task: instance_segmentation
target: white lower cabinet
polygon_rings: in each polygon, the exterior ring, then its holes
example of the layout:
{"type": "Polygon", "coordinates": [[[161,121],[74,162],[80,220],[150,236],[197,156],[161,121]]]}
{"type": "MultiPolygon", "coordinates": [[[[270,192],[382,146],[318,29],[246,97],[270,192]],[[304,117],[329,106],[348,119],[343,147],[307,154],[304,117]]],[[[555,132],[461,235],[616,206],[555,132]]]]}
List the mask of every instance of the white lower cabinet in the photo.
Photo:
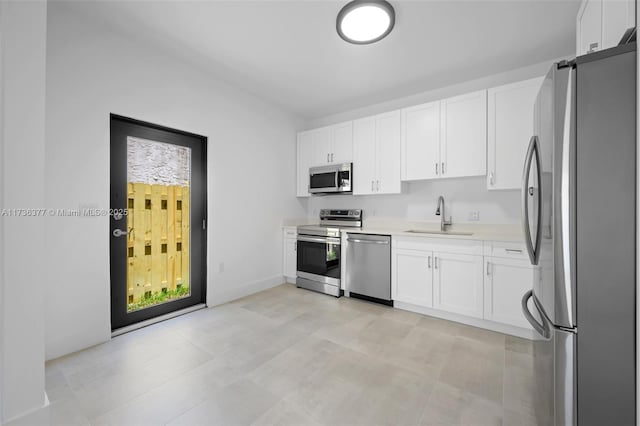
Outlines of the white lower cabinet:
{"type": "Polygon", "coordinates": [[[392,239],[392,298],[397,307],[514,335],[529,338],[533,338],[533,331],[521,312],[521,298],[533,285],[538,270],[530,264],[523,245],[519,243],[504,243],[498,242],[397,236],[392,239]]]}
{"type": "Polygon", "coordinates": [[[434,252],[433,307],[445,311],[477,318],[483,318],[483,284],[482,280],[483,266],[483,256],[434,252]]]}
{"type": "Polygon", "coordinates": [[[283,274],[287,282],[295,282],[297,267],[297,232],[295,228],[285,228],[283,231],[283,274]]]}
{"type": "Polygon", "coordinates": [[[392,296],[393,300],[431,308],[433,304],[433,276],[432,272],[433,260],[433,256],[432,252],[425,252],[413,250],[408,250],[398,249],[393,251],[392,258],[392,296]]]}
{"type": "Polygon", "coordinates": [[[521,310],[521,300],[524,294],[533,287],[535,271],[528,260],[524,260],[492,257],[487,257],[485,262],[484,291],[484,319],[524,328],[531,328],[521,310]]]}

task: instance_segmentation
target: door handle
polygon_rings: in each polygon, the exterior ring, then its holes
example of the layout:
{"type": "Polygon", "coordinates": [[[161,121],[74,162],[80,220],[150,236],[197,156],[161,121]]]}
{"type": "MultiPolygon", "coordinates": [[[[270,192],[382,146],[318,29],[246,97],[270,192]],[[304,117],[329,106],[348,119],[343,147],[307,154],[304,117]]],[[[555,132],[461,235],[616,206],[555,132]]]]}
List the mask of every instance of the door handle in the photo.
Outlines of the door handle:
{"type": "Polygon", "coordinates": [[[537,136],[532,136],[530,142],[525,159],[522,181],[522,204],[521,208],[522,222],[525,239],[525,243],[529,256],[532,265],[537,265],[541,240],[541,228],[540,230],[542,212],[541,207],[542,200],[541,198],[542,192],[541,183],[541,166],[539,153],[538,140],[537,136]],[[529,203],[528,197],[534,193],[534,187],[528,187],[529,178],[534,155],[536,158],[536,163],[538,183],[538,198],[537,225],[535,243],[531,240],[531,232],[528,213],[529,203]]]}
{"type": "Polygon", "coordinates": [[[438,269],[438,257],[434,257],[434,269],[438,269]]]}
{"type": "MultiPolygon", "coordinates": [[[[537,321],[533,316],[529,310],[528,305],[528,300],[533,297],[533,290],[528,290],[524,295],[521,301],[522,312],[527,320],[531,325],[540,335],[546,339],[550,339],[551,333],[549,327],[545,327],[546,323],[544,320],[544,314],[540,312],[543,319],[542,324],[537,321]]],[[[534,306],[539,310],[534,298],[534,306]]]]}
{"type": "Polygon", "coordinates": [[[371,192],[374,192],[374,182],[372,179],[371,184],[371,192]]]}
{"type": "Polygon", "coordinates": [[[380,181],[376,180],[376,192],[379,192],[380,184],[379,186],[379,182],[380,181]]]}
{"type": "Polygon", "coordinates": [[[490,274],[490,263],[491,262],[487,261],[486,266],[486,275],[489,276],[490,274]]]}
{"type": "Polygon", "coordinates": [[[120,237],[126,235],[127,235],[127,231],[126,231],[119,229],[115,228],[112,233],[114,237],[120,237]]]}
{"type": "Polygon", "coordinates": [[[428,269],[431,269],[431,256],[428,256],[427,261],[428,259],[428,269]]]}
{"type": "Polygon", "coordinates": [[[331,153],[331,162],[335,161],[334,160],[334,153],[331,153]]]}
{"type": "Polygon", "coordinates": [[[348,238],[347,241],[356,243],[373,244],[377,244],[388,245],[389,243],[388,241],[376,240],[370,240],[354,239],[348,238]]]}
{"type": "Polygon", "coordinates": [[[436,161],[435,166],[435,174],[438,175],[438,164],[436,161]]]}
{"type": "Polygon", "coordinates": [[[327,163],[331,162],[330,161],[330,155],[331,154],[327,153],[327,163]]]}
{"type": "Polygon", "coordinates": [[[443,161],[441,164],[441,173],[444,174],[445,174],[445,164],[443,161]]]}

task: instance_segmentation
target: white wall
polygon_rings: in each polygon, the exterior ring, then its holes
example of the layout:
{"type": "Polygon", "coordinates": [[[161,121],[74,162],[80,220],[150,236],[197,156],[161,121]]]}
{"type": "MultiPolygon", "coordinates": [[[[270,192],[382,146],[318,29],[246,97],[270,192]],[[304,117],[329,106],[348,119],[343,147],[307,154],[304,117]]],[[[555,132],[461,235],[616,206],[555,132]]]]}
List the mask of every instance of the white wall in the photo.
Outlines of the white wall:
{"type": "Polygon", "coordinates": [[[308,202],[308,213],[310,218],[317,218],[321,208],[358,208],[364,210],[366,226],[367,219],[399,219],[411,221],[440,221],[440,217],[435,215],[438,196],[444,195],[447,220],[451,215],[454,223],[469,222],[469,215],[472,210],[479,211],[481,220],[474,223],[496,224],[513,224],[520,223],[520,191],[487,191],[486,186],[486,179],[482,177],[448,179],[440,181],[418,181],[403,184],[403,194],[357,196],[343,195],[311,197],[308,202]]]}
{"type": "MultiPolygon", "coordinates": [[[[42,208],[44,200],[46,17],[47,1],[4,2],[0,4],[0,17],[2,65],[2,111],[1,126],[2,155],[0,159],[1,204],[4,209],[42,208]]],[[[44,220],[31,217],[1,216],[0,305],[0,424],[30,414],[29,424],[46,420],[34,417],[34,413],[43,413],[46,400],[44,390],[44,324],[43,311],[44,289],[44,220]]]]}
{"type": "MultiPolygon", "coordinates": [[[[84,205],[109,208],[109,112],[208,136],[209,192],[207,303],[211,306],[282,281],[281,221],[283,217],[305,215],[302,204],[291,195],[295,193],[295,134],[301,123],[298,118],[226,84],[154,47],[112,31],[101,23],[76,14],[67,3],[54,2],[49,5],[48,26],[47,93],[46,206],[72,209],[84,205]],[[220,262],[224,262],[224,273],[219,273],[220,262]]],[[[48,252],[46,322],[46,357],[50,359],[106,340],[110,338],[109,218],[68,218],[50,218],[46,232],[46,244],[48,252]]]]}
{"type": "MultiPolygon", "coordinates": [[[[308,217],[316,218],[320,208],[364,208],[366,217],[393,218],[411,220],[440,220],[435,214],[437,198],[440,194],[445,197],[448,215],[453,214],[453,223],[468,222],[470,211],[475,210],[480,212],[479,223],[496,224],[514,224],[520,222],[519,190],[487,191],[485,177],[464,178],[413,182],[403,185],[403,193],[399,195],[344,196],[312,197],[306,201],[308,217]]],[[[545,75],[554,60],[545,62],[438,89],[400,98],[354,110],[309,121],[306,128],[310,129],[363,117],[466,93],[545,75]]]]}

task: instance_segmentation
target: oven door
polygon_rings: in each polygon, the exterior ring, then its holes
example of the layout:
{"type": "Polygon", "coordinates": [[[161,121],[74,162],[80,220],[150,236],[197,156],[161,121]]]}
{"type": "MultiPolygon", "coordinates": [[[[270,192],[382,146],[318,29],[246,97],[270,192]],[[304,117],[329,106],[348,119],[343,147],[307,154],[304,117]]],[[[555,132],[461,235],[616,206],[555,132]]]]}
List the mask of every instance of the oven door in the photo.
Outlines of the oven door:
{"type": "Polygon", "coordinates": [[[303,278],[336,286],[340,286],[340,259],[341,255],[340,244],[340,238],[298,235],[297,242],[297,276],[303,278]]]}

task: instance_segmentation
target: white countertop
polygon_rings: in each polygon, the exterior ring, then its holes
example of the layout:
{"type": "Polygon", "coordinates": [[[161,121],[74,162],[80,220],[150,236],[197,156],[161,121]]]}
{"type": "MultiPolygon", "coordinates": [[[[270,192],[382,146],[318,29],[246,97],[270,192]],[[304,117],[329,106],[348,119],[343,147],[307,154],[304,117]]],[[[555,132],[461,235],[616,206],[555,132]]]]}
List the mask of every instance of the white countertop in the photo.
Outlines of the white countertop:
{"type": "MultiPolygon", "coordinates": [[[[456,223],[447,227],[450,232],[470,232],[472,235],[439,234],[407,232],[409,230],[434,231],[440,231],[440,223],[428,221],[410,221],[399,219],[374,219],[368,218],[362,228],[349,228],[346,232],[376,234],[420,238],[437,238],[470,240],[493,241],[523,243],[524,239],[522,229],[519,224],[494,224],[456,223]]],[[[290,219],[283,222],[283,227],[295,227],[301,225],[317,225],[318,221],[307,219],[290,219]]]]}

